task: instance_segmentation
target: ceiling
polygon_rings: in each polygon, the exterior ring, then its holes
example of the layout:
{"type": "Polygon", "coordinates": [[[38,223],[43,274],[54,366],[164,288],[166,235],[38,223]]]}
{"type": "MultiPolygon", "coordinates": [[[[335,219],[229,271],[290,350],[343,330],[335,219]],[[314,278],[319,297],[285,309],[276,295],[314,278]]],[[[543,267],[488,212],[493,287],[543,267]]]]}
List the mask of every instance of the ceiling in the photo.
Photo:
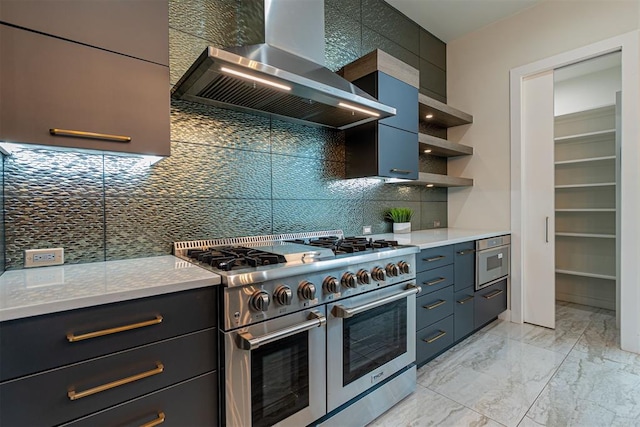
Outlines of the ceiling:
{"type": "Polygon", "coordinates": [[[446,43],[467,34],[526,9],[538,3],[543,0],[385,0],[391,5],[400,11],[446,43]]]}

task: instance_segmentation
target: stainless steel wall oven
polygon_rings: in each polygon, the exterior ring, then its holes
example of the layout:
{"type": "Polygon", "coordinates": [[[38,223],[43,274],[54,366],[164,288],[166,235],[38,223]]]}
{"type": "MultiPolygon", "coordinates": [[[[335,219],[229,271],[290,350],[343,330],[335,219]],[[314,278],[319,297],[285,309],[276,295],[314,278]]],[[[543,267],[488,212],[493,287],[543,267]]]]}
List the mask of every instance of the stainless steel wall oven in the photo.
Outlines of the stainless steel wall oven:
{"type": "Polygon", "coordinates": [[[476,241],[476,283],[475,287],[476,291],[488,286],[500,279],[507,277],[510,273],[510,235],[505,235],[476,241]]]}

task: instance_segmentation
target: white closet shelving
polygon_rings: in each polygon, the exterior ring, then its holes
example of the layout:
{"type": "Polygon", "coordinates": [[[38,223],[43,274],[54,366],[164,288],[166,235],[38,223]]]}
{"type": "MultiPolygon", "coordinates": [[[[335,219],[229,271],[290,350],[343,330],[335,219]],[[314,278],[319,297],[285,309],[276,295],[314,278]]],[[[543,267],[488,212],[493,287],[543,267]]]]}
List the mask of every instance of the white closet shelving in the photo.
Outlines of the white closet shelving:
{"type": "Polygon", "coordinates": [[[616,193],[617,181],[615,125],[615,105],[612,105],[555,117],[555,191],[556,299],[615,310],[616,288],[616,193]]]}

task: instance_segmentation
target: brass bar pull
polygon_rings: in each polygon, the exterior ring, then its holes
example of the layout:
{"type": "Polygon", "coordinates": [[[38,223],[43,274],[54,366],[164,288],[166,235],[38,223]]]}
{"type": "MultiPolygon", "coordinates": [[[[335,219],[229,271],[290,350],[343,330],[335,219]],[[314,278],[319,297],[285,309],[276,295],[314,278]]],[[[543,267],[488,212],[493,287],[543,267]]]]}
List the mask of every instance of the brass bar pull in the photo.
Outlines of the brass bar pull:
{"type": "Polygon", "coordinates": [[[49,131],[51,135],[58,136],[66,136],[82,138],[91,139],[96,139],[127,143],[133,139],[128,136],[124,136],[107,134],[72,130],[54,128],[50,128],[49,131]]]}
{"type": "Polygon", "coordinates": [[[456,301],[460,304],[464,304],[469,301],[473,299],[475,297],[473,296],[469,296],[461,300],[456,301]]]}
{"type": "Polygon", "coordinates": [[[67,338],[69,342],[75,342],[98,337],[144,327],[158,324],[162,322],[164,318],[160,315],[157,315],[155,319],[150,320],[128,325],[113,328],[97,331],[91,332],[84,334],[79,335],[75,335],[72,333],[67,333],[67,338]]]}
{"type": "Polygon", "coordinates": [[[439,301],[433,304],[422,307],[428,310],[430,310],[438,307],[446,303],[446,300],[439,300],[439,301]]]}
{"type": "Polygon", "coordinates": [[[159,412],[157,418],[151,421],[140,426],[141,427],[154,427],[161,424],[165,422],[165,416],[164,412],[159,412]]]}
{"type": "Polygon", "coordinates": [[[156,368],[145,372],[122,379],[106,384],[83,391],[79,392],[72,390],[68,391],[68,398],[73,401],[120,386],[146,378],[152,376],[162,373],[164,369],[164,365],[158,361],[156,364],[156,368]]]}
{"type": "Polygon", "coordinates": [[[432,286],[436,284],[440,283],[446,280],[446,278],[441,277],[439,278],[431,281],[425,282],[422,283],[427,286],[432,286]]]}
{"type": "Polygon", "coordinates": [[[465,255],[474,253],[477,251],[474,249],[471,249],[467,250],[462,250],[457,252],[458,255],[465,255]]]}
{"type": "Polygon", "coordinates": [[[446,331],[444,331],[440,330],[440,333],[437,335],[429,339],[423,340],[427,343],[432,343],[437,340],[441,338],[446,335],[446,331]]]}
{"type": "Polygon", "coordinates": [[[410,174],[414,171],[408,170],[399,169],[395,168],[389,169],[391,170],[389,171],[393,173],[406,174],[410,174]]]}
{"type": "Polygon", "coordinates": [[[504,291],[500,289],[501,290],[496,290],[496,291],[488,295],[483,295],[483,297],[487,299],[491,299],[503,293],[504,291]]]}
{"type": "Polygon", "coordinates": [[[431,262],[437,261],[443,259],[447,257],[445,256],[437,256],[435,257],[423,259],[424,261],[431,262]]]}

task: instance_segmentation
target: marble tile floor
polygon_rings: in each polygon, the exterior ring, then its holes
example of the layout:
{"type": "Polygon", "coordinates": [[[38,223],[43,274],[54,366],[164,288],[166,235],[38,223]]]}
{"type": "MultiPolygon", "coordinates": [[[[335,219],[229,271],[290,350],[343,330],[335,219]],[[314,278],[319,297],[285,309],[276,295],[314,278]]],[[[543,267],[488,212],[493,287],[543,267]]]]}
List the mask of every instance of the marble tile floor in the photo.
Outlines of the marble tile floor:
{"type": "Polygon", "coordinates": [[[511,426],[527,427],[544,426],[640,426],[640,356],[619,349],[619,332],[615,325],[615,312],[574,304],[558,302],[556,306],[556,329],[552,330],[528,324],[518,324],[497,320],[419,369],[417,391],[372,422],[369,427],[389,426],[511,426]]]}

